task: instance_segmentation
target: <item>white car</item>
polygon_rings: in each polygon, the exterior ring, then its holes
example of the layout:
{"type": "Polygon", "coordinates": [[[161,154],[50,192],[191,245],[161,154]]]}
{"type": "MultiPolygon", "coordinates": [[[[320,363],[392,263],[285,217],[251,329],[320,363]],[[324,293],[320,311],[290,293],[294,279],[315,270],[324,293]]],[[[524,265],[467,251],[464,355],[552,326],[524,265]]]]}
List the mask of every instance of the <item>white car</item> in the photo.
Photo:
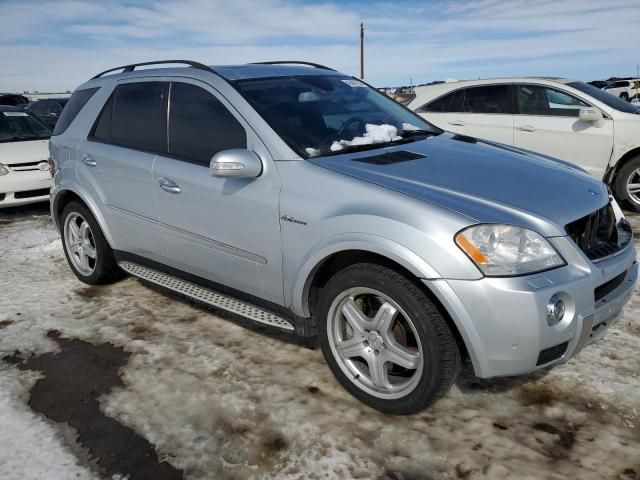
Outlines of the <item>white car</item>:
{"type": "Polygon", "coordinates": [[[0,106],[0,208],[23,205],[43,201],[48,201],[52,180],[48,160],[49,156],[48,141],[52,130],[33,115],[27,113],[16,107],[0,106]]]}
{"type": "Polygon", "coordinates": [[[629,101],[633,96],[637,94],[640,89],[640,79],[633,80],[623,80],[615,81],[609,84],[601,89],[607,92],[624,100],[629,101]]]}
{"type": "Polygon", "coordinates": [[[640,108],[586,83],[554,78],[505,78],[454,82],[421,87],[408,107],[438,127],[452,132],[513,146],[577,164],[593,176],[609,184],[617,200],[633,210],[640,211],[640,108]]]}

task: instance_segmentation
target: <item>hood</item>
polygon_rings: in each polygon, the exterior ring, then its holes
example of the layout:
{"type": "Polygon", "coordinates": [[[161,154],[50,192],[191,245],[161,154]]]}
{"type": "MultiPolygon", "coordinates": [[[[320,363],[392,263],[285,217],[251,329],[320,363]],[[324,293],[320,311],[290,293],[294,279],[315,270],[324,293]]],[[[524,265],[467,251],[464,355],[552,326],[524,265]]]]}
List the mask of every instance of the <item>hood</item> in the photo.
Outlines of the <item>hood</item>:
{"type": "Polygon", "coordinates": [[[309,160],[322,167],[418,198],[469,217],[473,223],[507,223],[531,228],[546,236],[566,236],[565,225],[606,205],[609,200],[606,186],[571,164],[503,145],[445,132],[445,133],[416,142],[355,153],[314,158],[309,160]]]}
{"type": "Polygon", "coordinates": [[[0,163],[10,165],[20,163],[46,161],[49,156],[49,151],[48,146],[49,140],[36,140],[32,141],[26,141],[4,142],[0,143],[0,163]]]}

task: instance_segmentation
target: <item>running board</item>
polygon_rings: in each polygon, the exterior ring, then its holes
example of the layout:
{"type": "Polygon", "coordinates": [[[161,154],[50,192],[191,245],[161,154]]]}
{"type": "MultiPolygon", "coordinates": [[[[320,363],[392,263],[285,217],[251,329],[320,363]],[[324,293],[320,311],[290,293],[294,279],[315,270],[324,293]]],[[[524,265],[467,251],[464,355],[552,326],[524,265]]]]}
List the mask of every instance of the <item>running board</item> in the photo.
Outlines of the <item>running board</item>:
{"type": "Polygon", "coordinates": [[[256,322],[281,329],[293,331],[295,326],[287,320],[273,313],[204,287],[129,261],[118,262],[119,267],[128,273],[141,279],[160,286],[210,306],[247,318],[256,322]]]}

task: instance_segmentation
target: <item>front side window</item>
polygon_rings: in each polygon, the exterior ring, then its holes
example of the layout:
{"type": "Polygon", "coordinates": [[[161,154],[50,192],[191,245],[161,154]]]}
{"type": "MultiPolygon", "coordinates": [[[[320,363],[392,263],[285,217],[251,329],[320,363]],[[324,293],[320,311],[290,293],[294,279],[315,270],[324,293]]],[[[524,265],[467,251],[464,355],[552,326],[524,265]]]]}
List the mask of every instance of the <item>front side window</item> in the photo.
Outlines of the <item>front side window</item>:
{"type": "Polygon", "coordinates": [[[509,88],[507,85],[488,85],[479,87],[471,87],[464,90],[464,112],[469,113],[498,114],[512,114],[510,105],[509,88]]]}
{"type": "Polygon", "coordinates": [[[168,83],[164,82],[138,82],[118,85],[103,108],[90,134],[90,139],[143,151],[162,153],[166,152],[167,126],[166,120],[168,83]]]}
{"type": "Polygon", "coordinates": [[[407,140],[412,136],[414,141],[421,136],[441,133],[420,117],[382,93],[353,78],[339,75],[298,75],[285,77],[248,79],[234,82],[237,89],[260,115],[291,148],[303,158],[335,153],[339,154],[347,150],[377,148],[382,145],[407,140]]]}
{"type": "Polygon", "coordinates": [[[169,141],[168,152],[171,156],[208,165],[213,155],[223,150],[235,148],[247,148],[246,132],[243,127],[218,99],[202,88],[191,84],[175,82],[171,84],[169,118],[169,141]]]}
{"type": "Polygon", "coordinates": [[[569,94],[552,88],[535,85],[518,85],[518,95],[517,93],[519,113],[525,115],[538,115],[553,116],[578,117],[580,109],[590,105],[569,94]]]}
{"type": "Polygon", "coordinates": [[[51,136],[51,130],[43,123],[34,116],[26,112],[14,111],[2,111],[0,114],[0,142],[28,141],[46,139],[51,136]]]}

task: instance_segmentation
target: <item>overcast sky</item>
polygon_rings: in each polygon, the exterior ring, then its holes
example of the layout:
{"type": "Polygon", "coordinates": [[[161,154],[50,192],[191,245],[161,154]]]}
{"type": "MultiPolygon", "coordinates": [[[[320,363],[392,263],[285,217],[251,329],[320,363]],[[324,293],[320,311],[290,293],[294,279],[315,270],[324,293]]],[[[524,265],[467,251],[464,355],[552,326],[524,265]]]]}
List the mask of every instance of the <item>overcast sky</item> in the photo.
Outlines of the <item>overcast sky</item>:
{"type": "Polygon", "coordinates": [[[561,76],[586,80],[633,75],[640,60],[640,0],[494,0],[387,2],[274,0],[210,0],[56,1],[0,0],[0,61],[4,67],[0,79],[0,91],[52,91],[71,90],[94,74],[107,68],[133,62],[173,58],[193,59],[208,64],[226,64],[279,59],[306,60],[326,64],[351,75],[359,75],[359,23],[364,20],[366,27],[365,78],[376,86],[399,85],[449,78],[456,79],[512,75],[536,75],[561,76]]]}

